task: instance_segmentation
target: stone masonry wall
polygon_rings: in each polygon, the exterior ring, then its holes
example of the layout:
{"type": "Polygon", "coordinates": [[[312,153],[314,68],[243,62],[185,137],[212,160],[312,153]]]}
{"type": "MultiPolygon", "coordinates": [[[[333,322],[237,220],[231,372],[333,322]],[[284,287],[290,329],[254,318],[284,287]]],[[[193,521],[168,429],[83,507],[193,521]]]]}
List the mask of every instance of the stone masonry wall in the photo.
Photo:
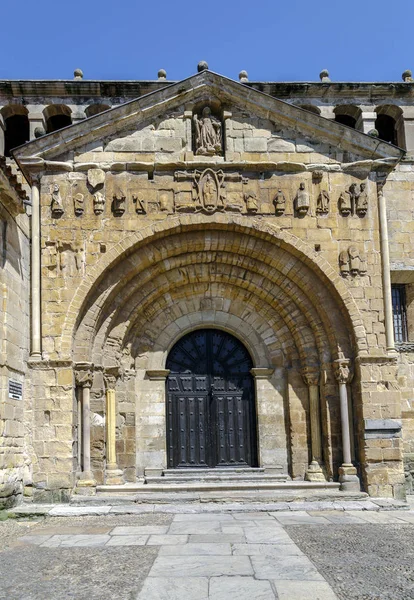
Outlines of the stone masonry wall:
{"type": "Polygon", "coordinates": [[[26,420],[26,411],[30,402],[29,385],[27,378],[27,369],[29,334],[29,273],[30,269],[29,238],[29,226],[28,217],[24,214],[15,214],[10,203],[4,204],[0,191],[0,365],[0,509],[14,504],[22,498],[24,483],[30,480],[30,462],[28,457],[25,436],[31,429],[30,419],[26,420]],[[12,399],[9,394],[9,380],[19,382],[23,387],[23,399],[12,399]]]}

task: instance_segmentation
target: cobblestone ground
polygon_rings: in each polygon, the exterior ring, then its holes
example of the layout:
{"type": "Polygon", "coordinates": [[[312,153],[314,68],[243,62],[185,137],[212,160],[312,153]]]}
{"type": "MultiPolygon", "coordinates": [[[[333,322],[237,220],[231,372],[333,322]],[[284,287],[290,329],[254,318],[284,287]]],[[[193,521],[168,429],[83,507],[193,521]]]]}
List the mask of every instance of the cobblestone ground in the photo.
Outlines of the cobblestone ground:
{"type": "Polygon", "coordinates": [[[51,517],[17,521],[11,520],[0,523],[0,600],[103,600],[116,598],[122,600],[383,600],[414,600],[414,511],[350,511],[243,512],[110,515],[74,517],[51,517]]]}
{"type": "Polygon", "coordinates": [[[304,553],[311,558],[313,563],[333,588],[341,600],[414,600],[414,525],[392,524],[368,524],[366,525],[343,525],[315,527],[311,525],[293,525],[286,528],[290,536],[304,553]]]}

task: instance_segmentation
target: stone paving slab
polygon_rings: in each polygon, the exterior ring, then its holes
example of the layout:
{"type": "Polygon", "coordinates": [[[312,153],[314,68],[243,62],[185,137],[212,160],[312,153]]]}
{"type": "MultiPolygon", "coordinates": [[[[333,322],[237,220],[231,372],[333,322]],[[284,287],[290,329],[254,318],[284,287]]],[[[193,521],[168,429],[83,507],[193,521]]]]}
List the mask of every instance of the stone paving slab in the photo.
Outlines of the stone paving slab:
{"type": "Polygon", "coordinates": [[[96,535],[53,535],[39,546],[48,548],[59,547],[72,547],[81,546],[85,547],[104,546],[111,539],[109,535],[96,535]]]}
{"type": "Polygon", "coordinates": [[[290,543],[281,543],[276,545],[264,544],[232,544],[232,551],[233,555],[262,556],[277,558],[288,556],[300,556],[304,554],[291,540],[290,543]]]}
{"type": "Polygon", "coordinates": [[[212,518],[211,520],[205,521],[177,522],[173,522],[170,527],[169,532],[175,534],[202,534],[217,533],[221,531],[221,521],[216,521],[212,518]]]}
{"type": "Polygon", "coordinates": [[[249,557],[243,556],[203,556],[199,557],[195,556],[158,556],[156,559],[150,572],[150,577],[163,577],[167,572],[170,577],[176,577],[181,578],[186,577],[190,574],[195,577],[203,576],[208,577],[238,575],[253,575],[253,570],[249,557]]]}
{"type": "Polygon", "coordinates": [[[159,546],[166,545],[174,545],[186,544],[188,540],[189,535],[177,534],[171,534],[167,535],[151,535],[147,543],[149,545],[155,545],[159,546]]]}
{"type": "Polygon", "coordinates": [[[278,596],[278,600],[338,600],[338,598],[330,587],[328,583],[320,581],[316,582],[312,581],[276,581],[274,582],[278,596]]]}
{"type": "Polygon", "coordinates": [[[276,596],[269,581],[261,581],[257,580],[252,577],[227,577],[213,577],[210,579],[209,596],[209,600],[228,600],[236,598],[239,600],[275,600],[276,596]]]}
{"type": "MultiPolygon", "coordinates": [[[[231,543],[190,543],[183,545],[170,546],[166,545],[162,546],[159,551],[159,556],[203,556],[210,555],[219,556],[232,555],[232,548],[231,543]]],[[[234,550],[233,554],[237,554],[234,550]]]]}
{"type": "Polygon", "coordinates": [[[209,581],[207,577],[187,577],[184,579],[180,579],[168,577],[149,577],[146,580],[140,593],[137,597],[137,600],[208,600],[208,596],[209,581]]]}
{"type": "Polygon", "coordinates": [[[251,560],[255,576],[258,579],[279,580],[287,580],[323,581],[323,577],[319,573],[310,560],[305,556],[293,556],[281,557],[276,560],[272,557],[266,556],[251,556],[251,560]]]}
{"type": "Polygon", "coordinates": [[[141,546],[146,545],[150,535],[114,535],[116,536],[111,536],[109,540],[106,544],[106,546],[141,546]]]}
{"type": "Polygon", "coordinates": [[[161,526],[155,525],[153,526],[149,525],[144,525],[140,526],[119,526],[112,529],[111,535],[118,535],[116,536],[125,535],[142,535],[147,534],[151,535],[156,534],[166,534],[168,530],[168,526],[161,526]]]}
{"type": "Polygon", "coordinates": [[[189,542],[192,543],[238,543],[242,543],[246,541],[244,535],[230,534],[217,533],[215,534],[199,534],[189,535],[189,542]]]}

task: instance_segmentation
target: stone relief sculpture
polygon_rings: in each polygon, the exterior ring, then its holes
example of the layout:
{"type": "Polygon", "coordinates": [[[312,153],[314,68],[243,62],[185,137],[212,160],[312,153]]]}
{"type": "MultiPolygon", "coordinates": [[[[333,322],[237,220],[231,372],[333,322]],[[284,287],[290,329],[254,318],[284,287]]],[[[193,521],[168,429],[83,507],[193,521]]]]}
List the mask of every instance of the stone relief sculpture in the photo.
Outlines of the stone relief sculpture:
{"type": "Polygon", "coordinates": [[[282,190],[278,189],[277,193],[273,200],[273,202],[275,209],[275,214],[278,215],[282,215],[285,211],[286,203],[286,199],[284,194],[282,190]]]}
{"type": "Polygon", "coordinates": [[[202,116],[194,115],[193,120],[195,132],[195,155],[211,155],[220,154],[222,151],[222,125],[220,121],[211,114],[211,110],[209,107],[205,107],[202,112],[202,116]]]}
{"type": "Polygon", "coordinates": [[[169,210],[169,198],[168,194],[164,193],[165,194],[161,194],[159,198],[159,208],[161,212],[168,212],[169,210]]]}
{"type": "Polygon", "coordinates": [[[358,196],[356,199],[356,205],[355,210],[358,215],[362,217],[365,216],[368,210],[368,195],[366,189],[366,182],[360,184],[360,191],[358,196]]]}
{"type": "Polygon", "coordinates": [[[316,212],[319,214],[328,214],[329,212],[330,197],[328,191],[326,190],[322,190],[319,195],[317,199],[317,203],[316,212]]]}
{"type": "Polygon", "coordinates": [[[141,215],[146,214],[146,207],[144,201],[144,196],[142,192],[140,192],[137,194],[132,196],[133,201],[135,205],[135,209],[136,213],[141,215]]]}
{"type": "Polygon", "coordinates": [[[117,190],[114,194],[113,198],[112,207],[112,211],[115,216],[121,216],[125,213],[126,205],[126,196],[124,192],[120,190],[117,190]]]}
{"type": "Polygon", "coordinates": [[[346,277],[350,274],[353,276],[362,276],[366,274],[367,270],[367,262],[366,255],[361,252],[357,246],[350,246],[347,250],[341,251],[339,255],[339,262],[340,272],[342,276],[346,277]]]}
{"type": "Polygon", "coordinates": [[[99,191],[98,191],[94,194],[93,199],[94,214],[99,215],[104,212],[105,204],[105,197],[103,193],[99,191]]]}
{"type": "Polygon", "coordinates": [[[356,215],[363,217],[367,214],[368,208],[368,195],[366,189],[366,183],[364,182],[359,185],[356,182],[350,185],[348,190],[341,192],[338,202],[339,211],[343,216],[356,215]]]}
{"type": "Polygon", "coordinates": [[[104,212],[105,204],[105,197],[103,189],[105,181],[105,172],[101,169],[98,168],[88,169],[87,180],[91,193],[93,193],[93,207],[95,215],[99,215],[104,212]]]}
{"type": "Polygon", "coordinates": [[[63,202],[60,193],[60,189],[58,184],[54,184],[53,187],[52,197],[51,204],[51,210],[53,218],[60,218],[64,213],[63,202]]]}
{"type": "Polygon", "coordinates": [[[338,205],[340,213],[344,216],[347,216],[351,214],[352,210],[351,197],[349,191],[344,191],[346,192],[341,192],[340,197],[339,195],[338,205]]]}
{"type": "Polygon", "coordinates": [[[258,212],[259,208],[258,200],[255,192],[253,191],[249,191],[244,193],[244,198],[246,205],[246,209],[248,213],[255,214],[258,212]]]}
{"type": "Polygon", "coordinates": [[[309,195],[306,191],[304,182],[301,182],[295,200],[295,209],[299,216],[303,216],[307,214],[309,210],[310,206],[309,195]]]}
{"type": "Polygon", "coordinates": [[[84,195],[81,193],[76,193],[73,198],[74,206],[74,212],[76,216],[82,216],[84,212],[84,195]]]}
{"type": "Polygon", "coordinates": [[[340,271],[341,275],[345,277],[349,275],[350,270],[349,263],[349,255],[347,250],[345,250],[339,253],[339,261],[340,271]]]}

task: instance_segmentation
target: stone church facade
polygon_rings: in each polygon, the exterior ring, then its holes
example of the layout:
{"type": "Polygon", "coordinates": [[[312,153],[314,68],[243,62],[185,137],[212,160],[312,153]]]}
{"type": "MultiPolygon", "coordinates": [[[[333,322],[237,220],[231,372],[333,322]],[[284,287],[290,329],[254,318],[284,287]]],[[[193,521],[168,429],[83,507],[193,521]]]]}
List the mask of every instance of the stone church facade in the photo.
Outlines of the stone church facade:
{"type": "MultiPolygon", "coordinates": [[[[403,498],[411,488],[411,462],[414,451],[412,324],[410,310],[414,263],[413,232],[413,87],[409,79],[393,87],[382,83],[382,108],[372,109],[373,84],[355,84],[341,112],[333,108],[334,98],[345,92],[323,76],[320,84],[279,84],[250,84],[243,73],[239,83],[209,71],[202,63],[197,74],[183,81],[144,83],[135,99],[119,103],[61,129],[48,129],[45,114],[56,116],[50,106],[30,121],[32,141],[15,149],[1,172],[2,228],[2,349],[0,415],[0,501],[67,501],[72,493],[93,494],[109,485],[111,489],[162,477],[168,470],[257,468],[283,482],[304,481],[324,489],[335,483],[343,492],[364,490],[373,496],[403,498]],[[30,236],[23,189],[28,184],[30,188],[30,236]],[[12,385],[22,383],[21,396],[12,385]]],[[[67,87],[74,103],[76,85],[98,86],[81,80],[67,87]]],[[[10,115],[13,104],[3,87],[4,103],[10,115]]],[[[32,91],[25,107],[40,101],[32,91]]]]}

